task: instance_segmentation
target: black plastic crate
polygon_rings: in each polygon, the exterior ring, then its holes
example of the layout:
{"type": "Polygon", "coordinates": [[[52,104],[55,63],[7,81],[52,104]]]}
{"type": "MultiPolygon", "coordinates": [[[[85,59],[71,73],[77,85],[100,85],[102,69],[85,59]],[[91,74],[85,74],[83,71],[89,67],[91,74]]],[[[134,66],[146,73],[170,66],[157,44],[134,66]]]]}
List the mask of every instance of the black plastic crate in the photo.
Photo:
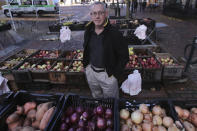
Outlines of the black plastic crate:
{"type": "Polygon", "coordinates": [[[12,92],[8,92],[10,93],[7,93],[0,95],[0,118],[2,113],[3,112],[7,110],[7,108],[11,102],[12,97],[13,99],[14,93],[12,92]]]}
{"type": "MultiPolygon", "coordinates": [[[[113,130],[116,131],[117,127],[116,122],[116,117],[117,101],[115,99],[111,98],[102,99],[98,99],[90,98],[73,94],[68,94],[66,98],[65,103],[62,108],[62,109],[57,118],[54,122],[49,131],[58,131],[60,127],[62,115],[64,114],[66,110],[69,106],[76,107],[81,106],[92,110],[96,107],[99,106],[103,106],[105,108],[111,108],[113,112],[113,130]]],[[[100,131],[102,130],[98,130],[96,131],[100,131]]]]}
{"type": "Polygon", "coordinates": [[[0,129],[4,131],[6,131],[8,128],[6,122],[5,124],[6,119],[9,115],[15,111],[16,111],[16,105],[20,105],[21,106],[25,104],[27,102],[36,102],[37,105],[41,103],[49,102],[53,102],[53,106],[56,106],[56,108],[50,119],[48,124],[46,128],[45,127],[45,131],[47,131],[58,115],[61,110],[63,104],[65,100],[63,94],[40,94],[32,93],[24,91],[20,91],[16,93],[13,98],[12,101],[7,109],[2,114],[0,118],[0,129]]]}
{"type": "Polygon", "coordinates": [[[118,104],[117,117],[116,115],[117,119],[117,129],[120,130],[120,110],[123,109],[127,109],[131,114],[134,110],[138,110],[141,103],[142,104],[146,104],[149,108],[150,112],[155,105],[159,105],[160,107],[165,109],[166,111],[166,115],[171,117],[174,121],[174,122],[178,120],[175,115],[171,107],[171,100],[164,99],[160,99],[146,100],[133,100],[121,98],[121,100],[120,98],[117,104],[118,104]]]}
{"type": "Polygon", "coordinates": [[[52,88],[51,83],[49,82],[29,82],[27,83],[17,83],[17,87],[19,90],[34,91],[49,90],[52,88]]]}
{"type": "MultiPolygon", "coordinates": [[[[178,106],[182,108],[183,109],[187,109],[190,113],[192,108],[196,108],[197,106],[197,99],[193,99],[179,100],[174,100],[176,99],[172,100],[172,104],[171,104],[173,112],[174,112],[176,119],[177,119],[183,122],[184,121],[180,119],[182,118],[179,118],[178,114],[175,110],[175,106],[178,106]]],[[[190,121],[187,119],[185,119],[185,121],[190,121]]],[[[193,124],[196,129],[197,127],[193,124]]]]}

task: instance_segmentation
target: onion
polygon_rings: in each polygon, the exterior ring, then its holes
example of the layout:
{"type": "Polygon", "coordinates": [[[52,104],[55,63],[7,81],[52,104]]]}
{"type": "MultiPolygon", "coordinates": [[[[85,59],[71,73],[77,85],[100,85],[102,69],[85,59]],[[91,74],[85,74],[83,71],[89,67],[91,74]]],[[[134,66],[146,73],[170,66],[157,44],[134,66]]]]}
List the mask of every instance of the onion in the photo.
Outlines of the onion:
{"type": "Polygon", "coordinates": [[[143,118],[143,114],[138,110],[137,110],[133,112],[132,111],[131,117],[132,121],[137,124],[140,124],[142,122],[143,118]]]}
{"type": "Polygon", "coordinates": [[[162,125],[162,119],[159,115],[155,115],[154,117],[153,115],[153,124],[156,125],[162,125]]]}
{"type": "Polygon", "coordinates": [[[88,125],[87,127],[93,130],[95,130],[96,126],[94,122],[90,121],[89,120],[88,125]]]}
{"type": "Polygon", "coordinates": [[[184,121],[183,124],[186,130],[187,131],[195,131],[195,127],[190,123],[188,121],[184,121]]]}
{"type": "Polygon", "coordinates": [[[98,115],[103,115],[104,111],[103,107],[102,106],[98,106],[96,109],[97,116],[98,115]]]}
{"type": "Polygon", "coordinates": [[[167,116],[163,118],[163,125],[166,127],[170,127],[174,122],[172,118],[167,116]]]}
{"type": "Polygon", "coordinates": [[[195,108],[191,108],[191,112],[194,113],[196,113],[197,115],[197,108],[193,107],[195,108]]]}
{"type": "Polygon", "coordinates": [[[152,131],[159,131],[158,127],[156,126],[154,126],[152,131]]]}
{"type": "Polygon", "coordinates": [[[152,110],[152,113],[155,115],[161,115],[162,113],[162,109],[159,105],[155,105],[152,110]]]}
{"type": "Polygon", "coordinates": [[[161,131],[167,131],[165,127],[161,126],[158,126],[158,130],[161,131]]]}
{"type": "Polygon", "coordinates": [[[93,115],[97,115],[97,108],[94,108],[93,111],[93,115]]]}
{"type": "Polygon", "coordinates": [[[139,109],[143,114],[145,114],[149,112],[149,109],[147,105],[145,104],[140,104],[139,109]]]}
{"type": "Polygon", "coordinates": [[[128,128],[132,128],[133,124],[133,123],[131,119],[132,118],[130,118],[126,120],[126,124],[130,127],[128,128]]]}
{"type": "Polygon", "coordinates": [[[76,123],[78,121],[79,117],[77,113],[73,113],[70,117],[71,123],[76,123]]]}
{"type": "Polygon", "coordinates": [[[106,122],[107,127],[108,127],[112,128],[113,126],[113,121],[111,119],[107,119],[106,122]]]}
{"type": "Polygon", "coordinates": [[[110,128],[108,128],[104,131],[112,131],[112,129],[110,128]]]}
{"type": "Polygon", "coordinates": [[[105,112],[105,118],[107,119],[112,118],[112,116],[113,114],[111,109],[107,108],[105,112]]]}
{"type": "Polygon", "coordinates": [[[60,127],[60,131],[64,131],[68,130],[68,125],[64,123],[62,123],[60,127]]]}
{"type": "Polygon", "coordinates": [[[79,120],[78,125],[80,127],[84,127],[85,125],[85,124],[83,120],[79,120]]]}
{"type": "Polygon", "coordinates": [[[62,116],[61,121],[61,122],[65,122],[66,117],[64,116],[62,116]]]}
{"type": "Polygon", "coordinates": [[[120,114],[120,118],[125,120],[129,118],[130,114],[128,110],[124,109],[121,109],[120,114]]]}
{"type": "Polygon", "coordinates": [[[106,127],[106,123],[105,119],[98,117],[97,122],[97,127],[100,129],[104,129],[106,127]]]}
{"type": "Polygon", "coordinates": [[[81,119],[85,121],[88,120],[89,116],[88,112],[85,111],[85,113],[84,111],[80,118],[81,119]]]}
{"type": "Polygon", "coordinates": [[[73,107],[68,107],[66,111],[66,115],[68,116],[72,115],[74,111],[73,107]]]}
{"type": "Polygon", "coordinates": [[[69,128],[69,130],[67,131],[75,131],[75,129],[73,128],[69,128]]]}
{"type": "Polygon", "coordinates": [[[168,130],[169,131],[181,131],[174,125],[173,125],[169,127],[168,130]]]}
{"type": "Polygon", "coordinates": [[[69,125],[70,123],[70,118],[68,117],[65,118],[65,123],[69,125]]]}
{"type": "Polygon", "coordinates": [[[183,114],[181,118],[185,120],[186,119],[189,117],[190,113],[187,109],[183,109],[183,114]]]}
{"type": "Polygon", "coordinates": [[[78,114],[82,114],[84,111],[83,107],[82,106],[78,106],[76,109],[76,111],[78,114]]]}
{"type": "Polygon", "coordinates": [[[162,112],[160,116],[163,117],[167,116],[166,115],[166,113],[165,109],[162,109],[162,112]]]}
{"type": "Polygon", "coordinates": [[[133,124],[132,131],[142,131],[142,127],[139,125],[134,125],[133,124]]]}
{"type": "Polygon", "coordinates": [[[130,131],[129,127],[127,127],[129,126],[125,124],[121,126],[121,131],[130,131]]]}
{"type": "Polygon", "coordinates": [[[181,107],[177,106],[175,106],[175,110],[180,118],[181,117],[183,116],[183,109],[181,107]]]}
{"type": "Polygon", "coordinates": [[[142,127],[143,131],[152,131],[153,125],[151,122],[144,122],[142,125],[142,127]]]}
{"type": "Polygon", "coordinates": [[[81,127],[80,127],[75,130],[77,131],[86,131],[81,127]]]}
{"type": "Polygon", "coordinates": [[[193,126],[197,126],[197,114],[193,113],[191,113],[190,117],[189,115],[189,120],[191,120],[191,123],[195,125],[193,126]]]}
{"type": "Polygon", "coordinates": [[[152,113],[147,113],[149,114],[144,114],[144,120],[151,122],[152,120],[152,113]]]}

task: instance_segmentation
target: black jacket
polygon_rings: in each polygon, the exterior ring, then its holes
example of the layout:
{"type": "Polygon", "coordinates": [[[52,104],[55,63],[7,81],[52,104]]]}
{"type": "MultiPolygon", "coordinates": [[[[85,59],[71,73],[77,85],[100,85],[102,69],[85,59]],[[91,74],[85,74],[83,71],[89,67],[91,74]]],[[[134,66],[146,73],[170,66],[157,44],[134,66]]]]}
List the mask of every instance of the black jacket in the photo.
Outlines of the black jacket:
{"type": "MultiPolygon", "coordinates": [[[[103,34],[104,34],[103,42],[104,54],[104,60],[106,71],[109,77],[112,75],[114,75],[117,79],[120,77],[124,70],[125,66],[129,59],[128,46],[128,45],[120,32],[114,27],[107,23],[104,30],[103,34]]],[[[84,69],[89,63],[89,46],[88,46],[91,34],[91,29],[94,29],[94,25],[93,22],[92,22],[87,25],[86,30],[84,36],[84,42],[83,46],[84,48],[83,61],[84,69]]]]}

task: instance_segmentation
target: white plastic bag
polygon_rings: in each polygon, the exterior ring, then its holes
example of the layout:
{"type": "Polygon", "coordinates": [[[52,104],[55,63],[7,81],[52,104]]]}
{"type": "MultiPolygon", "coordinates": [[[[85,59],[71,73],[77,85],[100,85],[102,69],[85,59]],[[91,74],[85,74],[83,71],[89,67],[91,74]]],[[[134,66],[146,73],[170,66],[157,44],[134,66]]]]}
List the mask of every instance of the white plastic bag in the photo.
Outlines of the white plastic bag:
{"type": "Polygon", "coordinates": [[[121,86],[121,88],[123,92],[132,95],[130,96],[137,95],[140,91],[141,93],[141,82],[142,84],[141,74],[137,71],[139,70],[134,70],[134,72],[128,76],[128,79],[123,82],[121,86]]]}
{"type": "Polygon", "coordinates": [[[9,89],[7,84],[8,80],[0,75],[0,95],[1,95],[10,91],[10,89],[9,89]]]}
{"type": "Polygon", "coordinates": [[[146,37],[147,26],[143,25],[141,25],[137,27],[134,33],[139,39],[144,40],[146,37]]]}
{"type": "Polygon", "coordinates": [[[66,42],[66,41],[71,39],[71,29],[70,31],[69,27],[65,26],[63,26],[60,31],[60,40],[62,43],[66,42]]]}

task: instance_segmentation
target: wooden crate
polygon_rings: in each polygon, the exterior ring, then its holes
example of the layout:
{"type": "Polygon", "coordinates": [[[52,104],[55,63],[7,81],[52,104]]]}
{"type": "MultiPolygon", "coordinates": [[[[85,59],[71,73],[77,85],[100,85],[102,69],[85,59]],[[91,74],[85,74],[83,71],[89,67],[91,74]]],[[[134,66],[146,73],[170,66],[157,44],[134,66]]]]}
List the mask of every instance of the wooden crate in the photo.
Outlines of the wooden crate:
{"type": "Polygon", "coordinates": [[[173,59],[173,60],[175,64],[176,65],[163,65],[163,74],[162,72],[163,79],[174,79],[181,78],[182,76],[183,71],[184,67],[184,66],[179,63],[173,56],[170,55],[172,54],[166,53],[156,53],[155,55],[159,62],[160,61],[161,63],[161,60],[159,59],[164,58],[168,58],[173,59]]]}
{"type": "Polygon", "coordinates": [[[67,80],[66,74],[67,70],[68,70],[71,63],[71,61],[65,60],[64,61],[58,60],[60,61],[56,61],[49,72],[49,81],[53,84],[57,84],[55,83],[60,84],[65,84],[67,80]],[[61,70],[56,70],[53,68],[57,67],[58,62],[59,63],[62,62],[62,66],[60,65],[61,70]],[[68,67],[65,71],[63,68],[65,68],[66,65],[68,67]]]}

